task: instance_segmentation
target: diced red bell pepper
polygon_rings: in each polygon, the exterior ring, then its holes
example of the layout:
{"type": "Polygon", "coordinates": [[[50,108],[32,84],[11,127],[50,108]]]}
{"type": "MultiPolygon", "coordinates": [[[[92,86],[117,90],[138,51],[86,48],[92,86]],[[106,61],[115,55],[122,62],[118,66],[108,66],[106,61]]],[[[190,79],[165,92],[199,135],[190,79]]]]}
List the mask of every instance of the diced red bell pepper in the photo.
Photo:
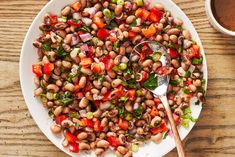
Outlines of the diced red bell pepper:
{"type": "Polygon", "coordinates": [[[94,17],[93,18],[93,23],[95,23],[96,24],[98,28],[103,28],[104,26],[104,24],[101,18],[97,16],[96,16],[94,17]]]}
{"type": "Polygon", "coordinates": [[[155,117],[159,114],[158,110],[156,106],[152,106],[150,114],[152,118],[155,117]]]}
{"type": "Polygon", "coordinates": [[[175,122],[176,125],[179,125],[180,123],[180,116],[174,113],[173,114],[173,118],[175,122]]]}
{"type": "Polygon", "coordinates": [[[64,121],[66,118],[66,116],[65,115],[61,115],[56,117],[56,122],[57,124],[61,124],[63,120],[64,121]]]}
{"type": "Polygon", "coordinates": [[[101,63],[102,62],[103,62],[105,66],[105,70],[109,71],[110,69],[111,71],[114,66],[114,63],[113,62],[110,58],[109,54],[106,54],[105,56],[99,59],[101,63]]]}
{"type": "Polygon", "coordinates": [[[189,49],[190,52],[189,55],[191,58],[200,58],[200,47],[197,45],[192,45],[189,49]]]}
{"type": "Polygon", "coordinates": [[[78,153],[79,151],[79,144],[75,142],[71,142],[73,143],[69,143],[69,151],[74,153],[78,153]]]}
{"type": "Polygon", "coordinates": [[[66,132],[65,135],[65,139],[66,137],[67,141],[72,143],[76,142],[77,138],[77,136],[76,136],[70,132],[66,132]]]}
{"type": "Polygon", "coordinates": [[[186,80],[188,81],[184,81],[185,86],[188,86],[192,84],[192,81],[186,80]]]}
{"type": "Polygon", "coordinates": [[[140,8],[136,10],[135,14],[136,16],[141,18],[141,19],[145,21],[145,19],[146,21],[148,17],[150,13],[149,14],[149,10],[148,12],[147,10],[143,8],[140,8]]]}
{"type": "Polygon", "coordinates": [[[155,105],[156,104],[162,103],[160,102],[162,101],[158,98],[154,98],[155,105]]]}
{"type": "Polygon", "coordinates": [[[154,134],[156,134],[168,131],[169,129],[166,124],[167,123],[163,123],[159,126],[151,129],[151,132],[154,134]]]}
{"type": "Polygon", "coordinates": [[[82,26],[82,21],[81,20],[77,20],[71,19],[66,22],[71,26],[80,27],[82,26]]]}
{"type": "Polygon", "coordinates": [[[93,86],[92,84],[88,82],[85,87],[84,89],[84,93],[91,90],[93,86]]]}
{"type": "Polygon", "coordinates": [[[139,60],[140,62],[144,60],[146,58],[146,54],[142,52],[140,54],[140,59],[139,60]]]}
{"type": "Polygon", "coordinates": [[[119,139],[116,137],[109,136],[107,139],[107,140],[112,147],[117,147],[121,145],[119,139]]]}
{"type": "Polygon", "coordinates": [[[58,17],[55,15],[51,15],[49,16],[51,24],[52,25],[54,25],[58,23],[58,17]]]}
{"type": "Polygon", "coordinates": [[[92,62],[92,58],[82,58],[80,64],[80,65],[84,67],[88,67],[91,66],[92,62]]]}
{"type": "Polygon", "coordinates": [[[54,69],[54,64],[50,63],[46,63],[48,64],[44,64],[43,71],[44,74],[48,75],[52,74],[51,73],[54,69]]]}
{"type": "Polygon", "coordinates": [[[92,120],[85,118],[83,118],[80,122],[79,124],[82,126],[87,127],[93,127],[94,126],[94,122],[92,120]]]}
{"type": "Polygon", "coordinates": [[[136,96],[136,90],[134,89],[130,90],[128,90],[127,95],[130,101],[131,99],[132,101],[135,100],[136,96]]]}
{"type": "Polygon", "coordinates": [[[168,54],[170,55],[171,59],[174,59],[179,57],[178,51],[177,50],[172,48],[168,48],[167,51],[168,54]]]}
{"type": "Polygon", "coordinates": [[[101,71],[101,67],[99,63],[92,63],[91,68],[91,69],[94,73],[99,74],[101,71]]]}
{"type": "Polygon", "coordinates": [[[97,32],[97,37],[102,40],[104,40],[108,35],[109,37],[109,31],[106,29],[103,28],[101,29],[97,32]]]}
{"type": "Polygon", "coordinates": [[[128,36],[129,39],[133,39],[136,35],[136,33],[130,30],[128,33],[129,33],[128,36]]]}
{"type": "Polygon", "coordinates": [[[71,7],[77,12],[80,10],[81,6],[82,6],[80,2],[76,2],[72,4],[71,7]]]}
{"type": "Polygon", "coordinates": [[[146,80],[148,79],[149,75],[146,71],[142,70],[141,73],[141,79],[137,81],[141,83],[142,83],[146,80]]]}
{"type": "Polygon", "coordinates": [[[118,126],[123,130],[127,130],[129,125],[128,122],[129,121],[124,120],[126,119],[120,118],[119,119],[118,126]]]}
{"type": "Polygon", "coordinates": [[[95,120],[94,126],[94,130],[98,132],[102,131],[104,129],[101,127],[101,123],[98,119],[96,122],[95,120]]]}
{"type": "Polygon", "coordinates": [[[145,43],[142,47],[142,52],[146,54],[146,55],[150,55],[154,53],[153,52],[151,48],[146,44],[145,43]]]}
{"type": "Polygon", "coordinates": [[[42,70],[42,65],[34,64],[36,65],[32,65],[32,70],[35,75],[39,77],[41,77],[43,75],[42,70]]]}
{"type": "Polygon", "coordinates": [[[155,7],[153,7],[150,11],[150,13],[148,17],[148,20],[152,22],[159,22],[163,15],[163,12],[158,9],[155,7]]]}
{"type": "Polygon", "coordinates": [[[142,32],[145,37],[149,38],[156,34],[157,30],[156,29],[153,25],[149,25],[151,26],[147,29],[142,29],[142,32]]]}
{"type": "Polygon", "coordinates": [[[164,66],[160,67],[155,71],[155,72],[160,75],[168,74],[168,71],[166,67],[164,66]]]}

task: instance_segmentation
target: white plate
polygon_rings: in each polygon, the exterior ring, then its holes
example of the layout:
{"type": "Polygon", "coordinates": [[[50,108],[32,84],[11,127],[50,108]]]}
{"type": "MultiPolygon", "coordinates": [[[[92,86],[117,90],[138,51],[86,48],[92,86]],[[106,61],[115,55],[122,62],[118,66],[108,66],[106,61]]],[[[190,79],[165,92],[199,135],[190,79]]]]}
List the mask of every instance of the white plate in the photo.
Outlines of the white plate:
{"type": "MultiPolygon", "coordinates": [[[[32,44],[35,39],[40,35],[39,25],[43,20],[43,16],[48,12],[55,14],[59,14],[62,8],[67,4],[71,4],[75,0],[53,0],[46,5],[40,12],[35,19],[29,29],[25,38],[22,49],[20,59],[20,80],[21,86],[25,101],[28,107],[31,114],[38,126],[51,142],[55,144],[59,148],[66,153],[72,156],[78,156],[78,154],[73,154],[66,149],[61,145],[62,140],[62,136],[56,136],[50,131],[50,127],[52,123],[52,119],[48,115],[48,111],[43,106],[39,100],[35,98],[33,92],[36,87],[33,80],[34,75],[32,73],[31,66],[37,62],[38,57],[35,49],[32,44]]],[[[194,27],[190,21],[181,9],[174,3],[170,0],[153,0],[153,3],[159,2],[163,4],[166,10],[170,11],[174,17],[178,17],[184,21],[184,27],[190,31],[193,39],[200,45],[202,54],[204,59],[203,63],[204,65],[203,70],[204,74],[204,78],[207,84],[207,66],[205,56],[201,42],[197,33],[194,27]]],[[[139,149],[138,153],[134,153],[134,157],[159,157],[164,155],[171,151],[175,146],[173,138],[169,136],[159,144],[157,144],[150,142],[139,149]]],[[[193,112],[193,117],[198,118],[202,108],[201,104],[196,107],[193,102],[190,105],[193,112]]],[[[190,123],[189,129],[185,129],[182,127],[179,128],[180,135],[183,140],[186,137],[194,125],[194,123],[190,123]]],[[[84,157],[91,157],[95,156],[94,152],[89,154],[82,152],[84,153],[79,153],[79,156],[84,157]]],[[[106,153],[106,156],[110,157],[115,155],[112,153],[106,153]]]]}

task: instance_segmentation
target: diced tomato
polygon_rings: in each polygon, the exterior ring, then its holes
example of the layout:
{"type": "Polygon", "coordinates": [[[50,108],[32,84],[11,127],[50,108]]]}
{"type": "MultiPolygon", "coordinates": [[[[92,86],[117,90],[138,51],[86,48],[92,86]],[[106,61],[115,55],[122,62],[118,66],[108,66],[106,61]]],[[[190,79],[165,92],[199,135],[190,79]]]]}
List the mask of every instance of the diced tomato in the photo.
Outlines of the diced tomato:
{"type": "Polygon", "coordinates": [[[35,75],[39,77],[41,77],[43,75],[42,70],[42,65],[34,64],[36,65],[32,65],[32,70],[35,75]]]}
{"type": "Polygon", "coordinates": [[[114,91],[109,91],[104,94],[103,97],[103,101],[107,101],[110,100],[115,97],[117,98],[121,98],[120,97],[125,95],[124,89],[123,86],[120,85],[120,86],[113,90],[114,91]]]}
{"type": "Polygon", "coordinates": [[[188,81],[184,81],[185,86],[188,86],[192,84],[192,81],[186,80],[188,81]]]}
{"type": "Polygon", "coordinates": [[[106,29],[103,28],[101,29],[97,32],[97,37],[102,40],[103,40],[109,35],[109,31],[106,29]]]}
{"type": "Polygon", "coordinates": [[[44,64],[43,71],[44,74],[48,75],[52,74],[51,73],[54,69],[54,64],[50,63],[46,63],[48,64],[44,64]]]}
{"type": "Polygon", "coordinates": [[[66,138],[68,142],[73,142],[71,143],[76,142],[77,138],[77,136],[76,136],[70,132],[66,132],[65,134],[65,138],[66,138]]]}
{"type": "Polygon", "coordinates": [[[168,54],[170,55],[171,59],[174,59],[179,57],[178,52],[177,50],[172,48],[168,48],[167,51],[168,54]]]}
{"type": "Polygon", "coordinates": [[[94,130],[98,132],[102,131],[104,129],[101,127],[101,123],[98,119],[96,122],[95,120],[94,126],[94,130]]]}
{"type": "Polygon", "coordinates": [[[49,16],[51,23],[51,25],[54,25],[58,23],[58,17],[55,15],[51,15],[49,16]]]}
{"type": "Polygon", "coordinates": [[[77,99],[82,99],[84,96],[83,92],[79,92],[75,94],[75,95],[77,99]]]}
{"type": "Polygon", "coordinates": [[[82,58],[80,64],[81,65],[84,67],[88,67],[91,66],[92,62],[92,59],[90,58],[82,58]]]}
{"type": "Polygon", "coordinates": [[[109,136],[107,139],[107,140],[112,147],[117,147],[121,145],[119,139],[116,137],[109,136]]]}
{"type": "Polygon", "coordinates": [[[97,16],[96,15],[93,19],[93,21],[97,26],[99,28],[103,28],[104,26],[104,24],[101,18],[97,16]]]}
{"type": "Polygon", "coordinates": [[[168,74],[168,71],[166,67],[164,66],[160,67],[155,71],[155,72],[160,75],[168,74]]]}
{"type": "Polygon", "coordinates": [[[136,16],[141,18],[141,19],[145,21],[145,19],[146,21],[148,17],[150,13],[149,14],[149,10],[148,12],[147,10],[143,8],[140,8],[136,10],[135,14],[136,16]]]}
{"type": "Polygon", "coordinates": [[[153,25],[149,25],[151,26],[147,29],[142,29],[142,32],[144,36],[148,38],[151,37],[156,34],[157,30],[156,29],[153,25]]]}
{"type": "Polygon", "coordinates": [[[146,58],[146,54],[142,52],[140,54],[140,59],[139,60],[140,62],[144,60],[146,58]]]}
{"type": "Polygon", "coordinates": [[[148,20],[152,22],[159,22],[163,15],[163,12],[158,9],[155,7],[153,7],[150,11],[150,13],[148,17],[148,20]]]}
{"type": "Polygon", "coordinates": [[[71,7],[77,12],[80,10],[81,6],[82,6],[80,2],[76,2],[72,4],[71,7]]]}
{"type": "Polygon", "coordinates": [[[151,132],[154,134],[156,134],[168,131],[169,129],[166,124],[167,123],[163,123],[159,126],[151,129],[151,132]]]}
{"type": "Polygon", "coordinates": [[[130,30],[128,33],[130,33],[128,35],[129,39],[133,39],[136,35],[136,33],[130,30]]]}
{"type": "Polygon", "coordinates": [[[148,79],[149,75],[146,71],[142,70],[141,73],[141,77],[142,77],[138,82],[144,83],[143,82],[148,79]]]}
{"type": "Polygon", "coordinates": [[[177,69],[173,69],[171,73],[172,77],[173,76],[177,75],[177,69]]]}
{"type": "Polygon", "coordinates": [[[189,55],[191,58],[200,58],[200,47],[197,45],[192,45],[189,49],[190,52],[189,55]]]}
{"type": "Polygon", "coordinates": [[[66,116],[65,115],[61,115],[56,117],[56,122],[57,124],[61,124],[63,120],[64,121],[66,118],[66,116]]]}
{"type": "Polygon", "coordinates": [[[94,73],[99,74],[101,71],[101,67],[99,63],[92,63],[91,68],[91,69],[94,73]]]}
{"type": "Polygon", "coordinates": [[[94,122],[92,120],[85,118],[83,118],[80,122],[79,124],[82,126],[87,127],[85,126],[89,127],[93,127],[94,126],[94,122]]]}
{"type": "Polygon", "coordinates": [[[155,105],[156,104],[162,103],[160,102],[162,101],[158,98],[154,98],[155,105]]]}
{"type": "Polygon", "coordinates": [[[103,96],[103,101],[107,101],[111,99],[112,95],[111,96],[112,92],[110,91],[106,92],[103,96]]]}
{"type": "Polygon", "coordinates": [[[105,56],[99,59],[101,63],[102,62],[103,62],[105,66],[105,70],[109,71],[110,69],[111,71],[114,65],[113,61],[111,60],[109,54],[106,54],[105,56]]]}
{"type": "Polygon", "coordinates": [[[143,52],[147,55],[153,54],[153,52],[151,48],[146,44],[145,43],[142,47],[142,52],[143,52]]]}
{"type": "Polygon", "coordinates": [[[159,113],[156,106],[152,106],[150,114],[152,118],[157,116],[159,113]]]}
{"type": "Polygon", "coordinates": [[[122,85],[120,85],[116,88],[116,91],[114,93],[119,99],[120,97],[125,95],[124,88],[122,85]]]}
{"type": "Polygon", "coordinates": [[[79,27],[82,26],[82,21],[81,20],[77,20],[71,19],[66,22],[71,26],[79,27]]]}
{"type": "Polygon", "coordinates": [[[173,114],[173,118],[175,122],[176,125],[179,125],[180,123],[180,116],[174,113],[173,114]]]}
{"type": "Polygon", "coordinates": [[[119,118],[118,126],[123,130],[127,130],[128,128],[128,121],[124,120],[126,119],[119,118]]]}
{"type": "Polygon", "coordinates": [[[91,90],[93,86],[91,83],[87,83],[84,89],[84,93],[91,90]]]}
{"type": "Polygon", "coordinates": [[[69,143],[69,151],[74,153],[78,153],[79,151],[79,144],[75,142],[71,142],[73,143],[69,143]]]}
{"type": "Polygon", "coordinates": [[[134,89],[130,90],[128,90],[127,95],[130,101],[131,99],[132,101],[135,100],[136,96],[136,90],[134,89]]]}

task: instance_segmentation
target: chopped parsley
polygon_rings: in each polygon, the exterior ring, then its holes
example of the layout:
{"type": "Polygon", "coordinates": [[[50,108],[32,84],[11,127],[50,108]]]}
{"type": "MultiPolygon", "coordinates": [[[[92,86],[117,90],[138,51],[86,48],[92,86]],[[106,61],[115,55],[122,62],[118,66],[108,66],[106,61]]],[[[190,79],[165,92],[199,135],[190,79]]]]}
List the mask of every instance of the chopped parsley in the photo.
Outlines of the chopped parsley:
{"type": "Polygon", "coordinates": [[[62,58],[65,58],[70,54],[66,52],[62,46],[63,45],[60,45],[58,50],[57,51],[57,55],[62,58]]]}
{"type": "Polygon", "coordinates": [[[51,51],[52,47],[51,49],[51,45],[43,43],[42,45],[42,49],[45,51],[51,51]]]}
{"type": "Polygon", "coordinates": [[[149,78],[142,84],[143,86],[144,87],[150,90],[154,90],[158,85],[158,80],[157,76],[153,73],[151,74],[150,74],[149,78]]]}
{"type": "Polygon", "coordinates": [[[137,20],[135,19],[130,25],[131,28],[136,26],[137,24],[137,20]]]}

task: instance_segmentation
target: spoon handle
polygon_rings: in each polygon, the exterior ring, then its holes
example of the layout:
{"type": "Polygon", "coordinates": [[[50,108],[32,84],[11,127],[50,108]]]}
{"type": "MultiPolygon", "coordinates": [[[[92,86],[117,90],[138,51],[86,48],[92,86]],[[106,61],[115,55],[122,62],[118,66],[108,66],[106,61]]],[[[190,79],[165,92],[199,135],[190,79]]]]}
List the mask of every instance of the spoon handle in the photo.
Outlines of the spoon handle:
{"type": "Polygon", "coordinates": [[[170,107],[168,103],[167,98],[166,96],[164,96],[160,97],[160,98],[165,108],[169,121],[174,137],[175,143],[177,148],[178,156],[181,157],[186,157],[186,154],[185,154],[181,139],[180,138],[175,122],[171,111],[170,107]]]}

